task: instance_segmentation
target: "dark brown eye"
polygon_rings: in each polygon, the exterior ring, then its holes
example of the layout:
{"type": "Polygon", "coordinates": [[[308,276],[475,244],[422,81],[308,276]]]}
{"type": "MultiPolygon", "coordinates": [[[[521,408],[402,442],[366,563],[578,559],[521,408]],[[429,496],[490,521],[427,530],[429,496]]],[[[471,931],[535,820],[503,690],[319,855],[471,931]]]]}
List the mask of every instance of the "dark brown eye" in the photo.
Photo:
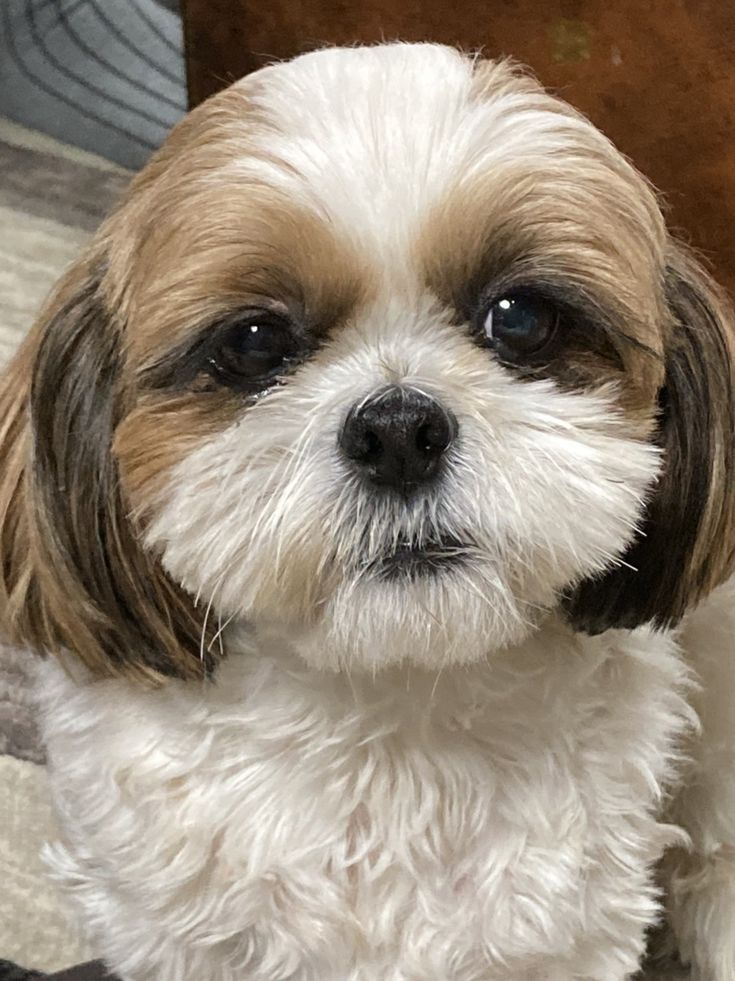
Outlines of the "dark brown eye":
{"type": "Polygon", "coordinates": [[[559,313],[554,303],[541,296],[528,292],[510,293],[493,301],[486,314],[483,324],[483,330],[487,343],[498,350],[501,356],[518,359],[541,353],[554,337],[558,329],[559,313]]]}
{"type": "Polygon", "coordinates": [[[211,350],[208,359],[211,368],[216,377],[226,384],[241,384],[245,387],[261,386],[284,370],[292,360],[298,356],[300,347],[291,324],[284,318],[268,312],[253,311],[240,318],[220,333],[211,350]]]}

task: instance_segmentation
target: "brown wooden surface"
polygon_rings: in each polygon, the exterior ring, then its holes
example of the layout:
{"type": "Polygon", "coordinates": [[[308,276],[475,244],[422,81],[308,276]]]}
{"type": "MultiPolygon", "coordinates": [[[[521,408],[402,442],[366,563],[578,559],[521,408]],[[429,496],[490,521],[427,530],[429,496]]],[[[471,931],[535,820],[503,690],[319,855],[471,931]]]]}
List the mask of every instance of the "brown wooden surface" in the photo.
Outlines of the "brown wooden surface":
{"type": "Polygon", "coordinates": [[[327,43],[375,42],[382,39],[433,40],[482,50],[489,56],[508,54],[531,66],[543,82],[588,114],[665,194],[670,210],[670,222],[710,257],[721,280],[735,292],[735,2],[731,0],[460,0],[335,0],[183,0],[190,98],[192,106],[236,78],[275,59],[282,59],[327,43]]]}

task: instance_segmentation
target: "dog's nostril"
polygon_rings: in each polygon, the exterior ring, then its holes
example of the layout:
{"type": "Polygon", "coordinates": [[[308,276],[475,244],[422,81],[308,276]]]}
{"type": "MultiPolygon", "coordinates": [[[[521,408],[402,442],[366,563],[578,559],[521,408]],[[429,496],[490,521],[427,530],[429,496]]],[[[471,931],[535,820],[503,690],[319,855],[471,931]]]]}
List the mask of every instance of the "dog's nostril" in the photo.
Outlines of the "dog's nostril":
{"type": "Polygon", "coordinates": [[[364,443],[365,445],[364,454],[366,461],[371,462],[378,459],[383,449],[382,443],[378,435],[371,430],[367,430],[364,434],[364,443]]]}
{"type": "Polygon", "coordinates": [[[395,388],[378,393],[372,398],[356,407],[350,412],[340,435],[340,446],[345,456],[375,484],[393,487],[404,492],[429,479],[438,471],[442,457],[456,435],[457,428],[454,416],[436,400],[413,389],[395,388]]]}
{"type": "Polygon", "coordinates": [[[449,421],[445,416],[440,419],[432,420],[420,426],[416,433],[416,445],[417,449],[427,454],[440,454],[444,452],[453,438],[449,421]]]}
{"type": "Polygon", "coordinates": [[[423,425],[417,430],[416,437],[416,443],[417,449],[426,453],[430,453],[435,449],[436,445],[435,441],[432,438],[428,425],[423,425]]]}

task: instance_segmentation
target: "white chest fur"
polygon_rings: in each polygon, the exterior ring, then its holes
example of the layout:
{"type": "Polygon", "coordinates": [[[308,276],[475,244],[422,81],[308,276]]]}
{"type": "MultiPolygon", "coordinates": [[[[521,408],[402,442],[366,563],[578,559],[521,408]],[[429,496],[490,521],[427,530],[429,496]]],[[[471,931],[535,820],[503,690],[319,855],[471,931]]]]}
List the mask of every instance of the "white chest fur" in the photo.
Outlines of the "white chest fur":
{"type": "Polygon", "coordinates": [[[52,851],[56,869],[77,895],[99,948],[126,981],[468,981],[584,978],[617,981],[633,970],[656,905],[648,875],[668,833],[654,819],[660,793],[670,774],[676,739],[686,724],[685,675],[672,638],[645,630],[582,639],[554,621],[521,648],[494,655],[488,664],[439,674],[406,668],[366,677],[314,673],[275,648],[230,655],[213,686],[174,685],[144,694],[119,681],[76,685],[50,662],[40,672],[56,800],[65,840],[52,851]]]}

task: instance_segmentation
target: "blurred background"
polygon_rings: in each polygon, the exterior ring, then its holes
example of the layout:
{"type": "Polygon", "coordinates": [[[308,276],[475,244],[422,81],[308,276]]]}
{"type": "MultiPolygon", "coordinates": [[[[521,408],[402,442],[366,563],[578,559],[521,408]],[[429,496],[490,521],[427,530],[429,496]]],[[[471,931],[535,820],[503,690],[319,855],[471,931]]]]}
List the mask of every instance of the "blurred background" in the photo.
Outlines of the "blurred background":
{"type": "Polygon", "coordinates": [[[3,0],[0,50],[0,114],[18,123],[94,153],[127,168],[139,168],[187,108],[182,22],[178,0],[3,0]]]}
{"type": "MultiPolygon", "coordinates": [[[[9,360],[54,281],[77,254],[127,184],[188,108],[242,75],[267,63],[328,43],[374,42],[385,39],[441,41],[493,56],[509,55],[529,65],[544,83],[587,114],[661,190],[670,225],[701,252],[723,284],[735,290],[735,5],[717,0],[467,0],[451,4],[444,0],[237,0],[123,0],[0,0],[0,368],[9,360]]],[[[29,681],[31,661],[24,652],[3,648],[0,659],[0,956],[42,970],[56,970],[84,959],[86,948],[72,917],[44,877],[38,850],[54,833],[29,681]]],[[[673,965],[661,977],[680,977],[673,965]]]]}

